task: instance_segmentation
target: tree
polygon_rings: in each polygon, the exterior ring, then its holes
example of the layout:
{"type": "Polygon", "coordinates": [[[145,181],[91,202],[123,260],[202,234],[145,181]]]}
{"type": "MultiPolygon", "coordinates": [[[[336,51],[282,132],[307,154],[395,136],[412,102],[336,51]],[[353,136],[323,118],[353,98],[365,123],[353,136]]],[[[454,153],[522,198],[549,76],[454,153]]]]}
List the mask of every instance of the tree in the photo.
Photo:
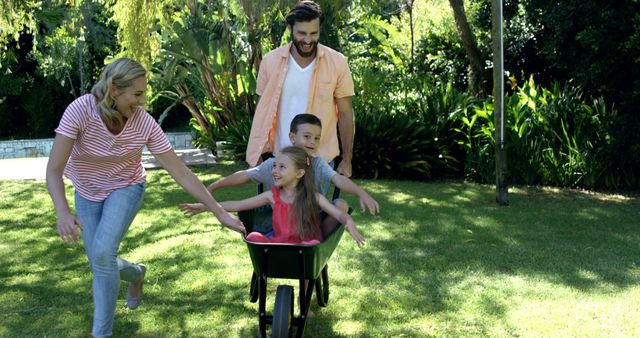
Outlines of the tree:
{"type": "Polygon", "coordinates": [[[413,19],[414,11],[414,0],[403,0],[403,6],[408,14],[409,18],[410,42],[410,49],[409,70],[412,74],[415,70],[414,68],[415,58],[414,54],[415,48],[415,40],[414,17],[413,19]]]}
{"type": "MultiPolygon", "coordinates": [[[[206,147],[213,148],[222,135],[227,126],[240,120],[248,120],[255,106],[255,97],[249,89],[255,87],[255,74],[252,67],[255,61],[251,60],[252,55],[243,30],[243,22],[228,7],[218,4],[191,1],[185,6],[164,6],[162,13],[166,29],[161,36],[161,54],[154,66],[154,83],[162,90],[159,94],[182,104],[188,109],[194,121],[193,125],[200,135],[197,142],[206,147]]],[[[161,119],[168,113],[167,109],[161,119]]]]}
{"type": "Polygon", "coordinates": [[[50,137],[66,106],[76,97],[88,91],[96,76],[103,69],[105,56],[112,54],[112,49],[115,45],[114,29],[106,24],[110,11],[101,1],[92,0],[78,1],[8,1],[1,4],[3,10],[1,14],[3,42],[0,48],[0,137],[17,137],[21,138],[50,137]],[[42,103],[46,97],[46,104],[42,103]]]}
{"type": "Polygon", "coordinates": [[[138,61],[150,70],[151,61],[158,54],[159,46],[152,27],[156,21],[157,8],[161,3],[160,1],[144,0],[119,0],[115,1],[113,18],[118,24],[118,38],[121,48],[121,55],[130,57],[138,61]]]}
{"type": "Polygon", "coordinates": [[[483,58],[477,43],[475,36],[472,31],[465,12],[463,0],[448,0],[453,11],[455,22],[460,34],[461,40],[470,63],[470,87],[477,95],[482,96],[486,93],[485,87],[487,86],[487,78],[484,66],[483,58]]]}
{"type": "Polygon", "coordinates": [[[282,35],[286,28],[284,20],[284,14],[288,6],[288,1],[284,0],[272,1],[274,0],[237,0],[239,5],[242,9],[242,13],[237,13],[238,17],[242,16],[242,20],[245,24],[247,33],[247,39],[250,49],[250,63],[251,71],[255,70],[256,74],[259,70],[259,66],[263,56],[264,46],[267,45],[268,50],[272,49],[279,46],[282,35]]]}
{"type": "MultiPolygon", "coordinates": [[[[39,1],[19,0],[5,0],[0,3],[0,67],[7,56],[5,55],[9,43],[16,43],[15,46],[19,48],[18,40],[22,34],[35,34],[37,30],[36,12],[39,1]]],[[[32,45],[35,47],[35,43],[32,45]]]]}

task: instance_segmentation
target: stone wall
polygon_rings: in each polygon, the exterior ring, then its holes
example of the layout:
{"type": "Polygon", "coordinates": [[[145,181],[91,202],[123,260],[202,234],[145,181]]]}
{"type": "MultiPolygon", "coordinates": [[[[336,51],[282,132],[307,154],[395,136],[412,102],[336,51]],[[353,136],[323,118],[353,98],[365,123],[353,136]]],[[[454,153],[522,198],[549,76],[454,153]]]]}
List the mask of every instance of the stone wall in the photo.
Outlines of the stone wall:
{"type": "MultiPolygon", "coordinates": [[[[0,159],[13,158],[38,157],[48,157],[53,143],[53,139],[34,139],[32,140],[22,140],[0,141],[0,159]]],[[[180,133],[166,133],[167,136],[173,147],[177,150],[194,149],[193,141],[191,133],[187,132],[182,132],[180,133]]]]}

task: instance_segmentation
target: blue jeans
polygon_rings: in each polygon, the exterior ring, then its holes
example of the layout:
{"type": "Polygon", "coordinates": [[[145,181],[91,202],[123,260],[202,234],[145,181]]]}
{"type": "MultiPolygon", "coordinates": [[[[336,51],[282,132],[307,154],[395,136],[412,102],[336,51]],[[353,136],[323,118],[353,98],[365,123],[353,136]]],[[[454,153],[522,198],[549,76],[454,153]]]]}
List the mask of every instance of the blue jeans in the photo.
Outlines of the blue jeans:
{"type": "Polygon", "coordinates": [[[94,315],[92,333],[94,337],[106,337],[111,336],[119,287],[120,279],[131,282],[139,280],[142,272],[139,267],[116,256],[120,243],[141,206],[146,184],[141,183],[116,190],[109,195],[105,200],[97,202],[86,199],[75,192],[75,205],[77,216],[83,227],[82,235],[84,246],[93,274],[93,287],[94,315]]]}

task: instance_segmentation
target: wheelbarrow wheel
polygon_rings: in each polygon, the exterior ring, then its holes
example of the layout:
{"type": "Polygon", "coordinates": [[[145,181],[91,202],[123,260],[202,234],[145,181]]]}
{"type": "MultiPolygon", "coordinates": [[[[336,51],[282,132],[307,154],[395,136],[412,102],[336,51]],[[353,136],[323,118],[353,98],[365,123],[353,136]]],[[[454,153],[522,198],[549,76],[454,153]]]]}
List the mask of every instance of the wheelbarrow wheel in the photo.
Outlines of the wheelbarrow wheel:
{"type": "Polygon", "coordinates": [[[272,335],[274,338],[285,337],[290,337],[292,318],[293,318],[294,300],[294,292],[292,286],[284,285],[279,285],[277,288],[275,300],[272,328],[272,335]]]}
{"type": "Polygon", "coordinates": [[[251,278],[250,289],[250,302],[254,303],[258,300],[259,294],[259,282],[257,274],[254,271],[251,278]]]}

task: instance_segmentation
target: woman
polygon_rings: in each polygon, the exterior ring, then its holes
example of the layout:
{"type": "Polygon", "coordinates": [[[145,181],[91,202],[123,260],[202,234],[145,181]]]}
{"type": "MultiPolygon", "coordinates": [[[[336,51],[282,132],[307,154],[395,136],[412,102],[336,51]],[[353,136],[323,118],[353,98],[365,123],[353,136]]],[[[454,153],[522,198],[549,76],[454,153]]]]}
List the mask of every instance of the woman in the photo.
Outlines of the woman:
{"type": "Polygon", "coordinates": [[[238,218],[223,210],[193,173],[178,158],[160,127],[143,108],[147,86],[146,71],[138,62],[122,57],[107,65],[90,93],[80,97],[68,106],[59,124],[47,167],[47,186],[56,210],[58,231],[64,242],[73,243],[79,238],[78,228],[82,229],[82,237],[93,275],[94,316],[92,334],[95,338],[111,336],[120,278],[129,282],[127,304],[129,308],[136,308],[140,302],[146,268],[143,264],[134,265],[116,256],[119,245],[141,205],[145,187],[145,171],[140,160],[144,145],[180,185],[213,212],[223,225],[241,233],[245,232],[244,227],[238,218]],[[72,181],[75,189],[75,205],[77,217],[72,214],[65,196],[63,174],[72,181]]]}

